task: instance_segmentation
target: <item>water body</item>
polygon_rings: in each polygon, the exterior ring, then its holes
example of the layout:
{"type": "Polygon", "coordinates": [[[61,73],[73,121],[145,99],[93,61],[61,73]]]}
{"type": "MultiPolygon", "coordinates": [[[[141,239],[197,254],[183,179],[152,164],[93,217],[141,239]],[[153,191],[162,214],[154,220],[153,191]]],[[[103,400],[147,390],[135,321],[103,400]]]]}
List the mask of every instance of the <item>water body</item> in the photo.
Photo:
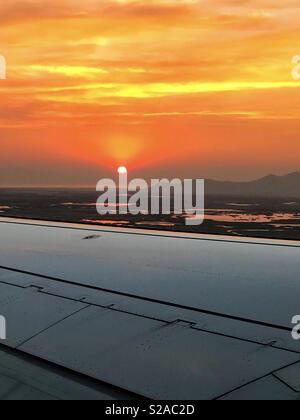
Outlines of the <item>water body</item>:
{"type": "Polygon", "coordinates": [[[92,190],[84,189],[57,190],[53,189],[32,189],[28,190],[20,189],[1,189],[0,194],[0,217],[15,217],[83,223],[122,227],[130,227],[193,232],[197,233],[263,237],[286,239],[300,239],[300,201],[295,199],[285,200],[273,198],[272,199],[236,197],[206,197],[205,222],[200,226],[185,226],[185,215],[141,215],[137,216],[111,215],[100,217],[96,210],[97,192],[92,190]]]}

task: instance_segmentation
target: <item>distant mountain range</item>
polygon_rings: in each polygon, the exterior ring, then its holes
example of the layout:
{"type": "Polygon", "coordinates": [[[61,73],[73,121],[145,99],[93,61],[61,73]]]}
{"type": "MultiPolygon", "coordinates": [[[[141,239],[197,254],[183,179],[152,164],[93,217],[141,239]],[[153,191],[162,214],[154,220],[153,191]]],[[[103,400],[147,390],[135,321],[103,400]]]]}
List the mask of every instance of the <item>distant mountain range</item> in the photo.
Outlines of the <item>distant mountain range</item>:
{"type": "Polygon", "coordinates": [[[300,171],[283,176],[270,175],[258,180],[249,182],[226,182],[210,180],[206,180],[206,194],[209,195],[234,196],[248,196],[246,197],[256,196],[268,198],[276,197],[291,198],[300,198],[300,171]]]}

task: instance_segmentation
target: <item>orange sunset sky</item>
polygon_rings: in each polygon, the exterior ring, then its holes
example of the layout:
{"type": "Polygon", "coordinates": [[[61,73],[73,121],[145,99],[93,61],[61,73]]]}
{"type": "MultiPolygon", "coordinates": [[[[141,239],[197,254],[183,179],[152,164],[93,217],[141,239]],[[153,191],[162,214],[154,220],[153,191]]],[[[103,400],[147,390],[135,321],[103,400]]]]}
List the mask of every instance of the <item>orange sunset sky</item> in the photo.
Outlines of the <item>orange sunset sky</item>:
{"type": "Polygon", "coordinates": [[[281,174],[300,170],[300,82],[291,79],[292,57],[300,54],[300,0],[46,0],[7,0],[0,3],[0,53],[7,59],[7,80],[0,80],[0,186],[94,186],[101,176],[109,176],[120,165],[126,165],[133,175],[145,177],[208,177],[217,179],[246,180],[257,178],[270,173],[281,174]]]}

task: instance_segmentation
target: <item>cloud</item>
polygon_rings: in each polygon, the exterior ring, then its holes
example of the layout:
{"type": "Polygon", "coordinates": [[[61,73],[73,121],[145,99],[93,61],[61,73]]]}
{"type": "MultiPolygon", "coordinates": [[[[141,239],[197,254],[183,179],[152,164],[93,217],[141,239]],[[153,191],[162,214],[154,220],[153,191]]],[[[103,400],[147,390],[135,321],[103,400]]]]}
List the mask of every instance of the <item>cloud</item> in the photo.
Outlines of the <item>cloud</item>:
{"type": "Polygon", "coordinates": [[[140,143],[141,159],[148,164],[171,159],[201,159],[202,151],[208,163],[218,147],[227,156],[226,147],[232,151],[244,142],[252,152],[251,159],[260,153],[262,139],[267,139],[268,147],[281,136],[286,136],[291,156],[286,155],[286,165],[294,159],[295,142],[299,131],[299,84],[291,79],[291,57],[299,53],[300,37],[299,32],[300,2],[292,0],[281,1],[273,0],[175,0],[118,0],[12,0],[0,3],[0,25],[1,53],[6,57],[8,65],[8,79],[0,85],[0,143],[5,156],[18,156],[21,162],[24,154],[38,158],[42,153],[53,160],[62,155],[69,163],[84,160],[97,166],[104,146],[121,134],[140,143]],[[175,150],[170,151],[169,142],[174,142],[175,150]]]}

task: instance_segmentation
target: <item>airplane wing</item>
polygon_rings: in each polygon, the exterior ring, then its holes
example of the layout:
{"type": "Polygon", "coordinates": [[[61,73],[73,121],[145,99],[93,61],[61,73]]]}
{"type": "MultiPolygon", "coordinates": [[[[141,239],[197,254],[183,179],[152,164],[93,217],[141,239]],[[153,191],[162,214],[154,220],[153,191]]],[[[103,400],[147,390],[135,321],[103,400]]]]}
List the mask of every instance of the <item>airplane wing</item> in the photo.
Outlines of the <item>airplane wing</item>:
{"type": "Polygon", "coordinates": [[[157,400],[275,399],[300,399],[300,342],[292,338],[292,318],[300,312],[300,242],[230,238],[214,236],[102,227],[2,218],[0,222],[0,314],[6,318],[7,338],[0,342],[0,398],[21,396],[30,397],[105,399],[145,398],[157,400]]]}

